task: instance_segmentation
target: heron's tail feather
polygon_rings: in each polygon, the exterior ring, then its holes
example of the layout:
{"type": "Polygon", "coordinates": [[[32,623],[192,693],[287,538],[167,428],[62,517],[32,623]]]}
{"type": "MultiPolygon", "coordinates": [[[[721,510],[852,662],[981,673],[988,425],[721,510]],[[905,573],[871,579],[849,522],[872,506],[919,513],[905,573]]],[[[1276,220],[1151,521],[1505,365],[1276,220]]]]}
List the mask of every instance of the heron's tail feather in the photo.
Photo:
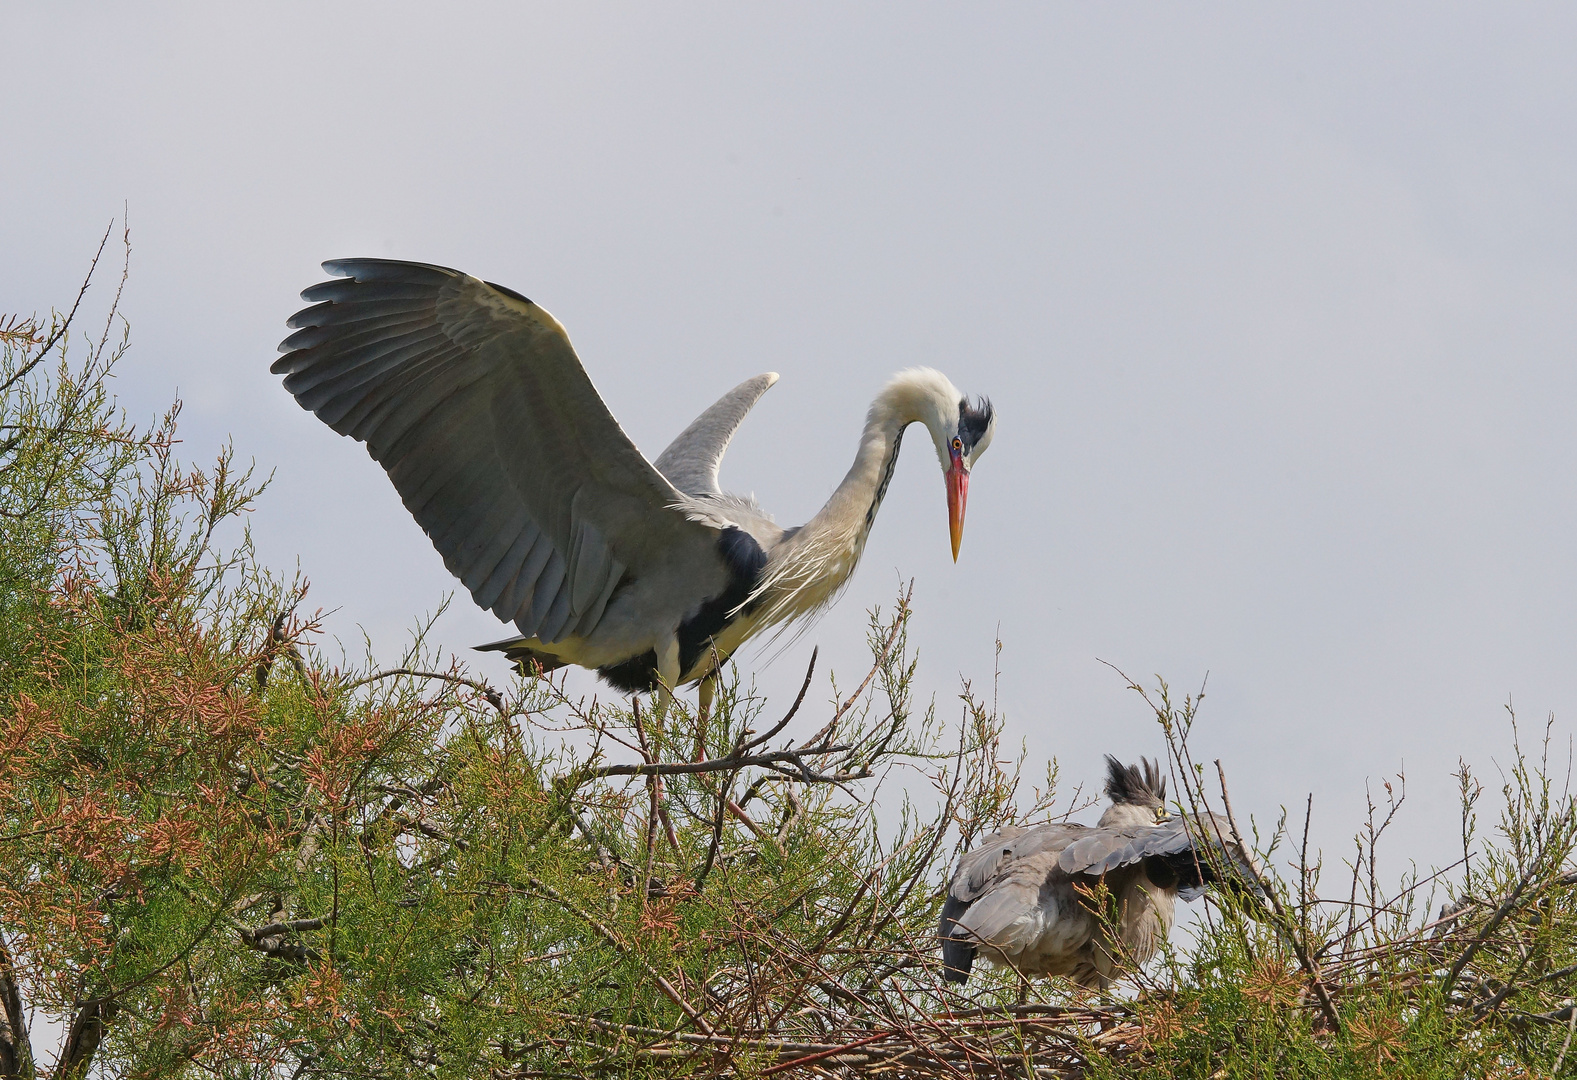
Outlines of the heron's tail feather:
{"type": "Polygon", "coordinates": [[[943,969],[943,978],[946,982],[958,984],[966,983],[970,973],[975,953],[975,946],[970,942],[961,938],[949,937],[943,939],[942,951],[943,969]]]}
{"type": "Polygon", "coordinates": [[[975,945],[967,936],[954,936],[959,930],[957,920],[970,905],[951,894],[944,905],[940,921],[939,932],[942,942],[943,978],[949,983],[962,984],[967,981],[975,954],[975,945]]]}

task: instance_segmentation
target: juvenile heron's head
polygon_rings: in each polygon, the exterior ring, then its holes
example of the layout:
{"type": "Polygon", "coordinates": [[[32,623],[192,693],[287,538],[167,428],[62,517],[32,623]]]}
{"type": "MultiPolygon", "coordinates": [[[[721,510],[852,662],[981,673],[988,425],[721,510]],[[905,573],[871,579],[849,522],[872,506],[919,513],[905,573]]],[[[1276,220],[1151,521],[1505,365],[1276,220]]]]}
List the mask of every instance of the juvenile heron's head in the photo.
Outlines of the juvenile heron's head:
{"type": "Polygon", "coordinates": [[[1104,792],[1113,802],[1100,819],[1100,826],[1152,824],[1167,820],[1168,815],[1165,803],[1166,779],[1161,772],[1158,761],[1141,758],[1137,765],[1124,765],[1111,755],[1106,755],[1108,773],[1104,792]]]}

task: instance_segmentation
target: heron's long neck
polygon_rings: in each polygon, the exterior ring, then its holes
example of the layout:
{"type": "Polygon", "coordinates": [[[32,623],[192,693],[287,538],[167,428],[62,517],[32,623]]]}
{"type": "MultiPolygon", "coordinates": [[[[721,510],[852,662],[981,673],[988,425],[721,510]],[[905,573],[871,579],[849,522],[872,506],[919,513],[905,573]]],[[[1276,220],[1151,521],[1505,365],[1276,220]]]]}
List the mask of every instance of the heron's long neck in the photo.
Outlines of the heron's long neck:
{"type": "Polygon", "coordinates": [[[783,543],[770,560],[762,585],[763,596],[770,594],[768,620],[777,621],[815,610],[836,595],[855,568],[894,469],[904,429],[922,418],[910,395],[890,386],[871,406],[853,465],[822,509],[783,543]]]}
{"type": "Polygon", "coordinates": [[[852,554],[858,558],[893,475],[905,428],[920,418],[904,413],[879,398],[870,411],[855,459],[847,474],[822,509],[804,526],[802,531],[836,535],[855,547],[852,554]]]}

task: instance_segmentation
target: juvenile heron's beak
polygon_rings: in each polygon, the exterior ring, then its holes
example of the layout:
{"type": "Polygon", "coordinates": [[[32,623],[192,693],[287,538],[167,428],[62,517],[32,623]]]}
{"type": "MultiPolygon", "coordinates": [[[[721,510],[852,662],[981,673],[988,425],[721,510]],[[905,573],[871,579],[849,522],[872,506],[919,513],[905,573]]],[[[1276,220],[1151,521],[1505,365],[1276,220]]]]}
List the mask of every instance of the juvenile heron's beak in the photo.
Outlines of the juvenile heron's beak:
{"type": "Polygon", "coordinates": [[[965,516],[969,479],[969,471],[963,464],[960,453],[954,450],[951,455],[951,464],[945,473],[951,540],[953,557],[956,563],[961,543],[965,516]]]}

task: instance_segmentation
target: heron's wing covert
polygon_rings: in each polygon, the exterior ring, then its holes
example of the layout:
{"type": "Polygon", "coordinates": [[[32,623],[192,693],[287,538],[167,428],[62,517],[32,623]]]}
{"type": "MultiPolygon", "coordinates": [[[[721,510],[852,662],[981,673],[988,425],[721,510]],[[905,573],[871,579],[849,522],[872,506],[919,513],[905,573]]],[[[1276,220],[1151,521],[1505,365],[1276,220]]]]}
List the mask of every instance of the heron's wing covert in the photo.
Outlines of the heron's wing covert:
{"type": "MultiPolygon", "coordinates": [[[[1012,841],[1027,831],[1020,827],[1008,826],[1001,830],[983,837],[979,845],[961,856],[950,881],[949,896],[966,903],[976,900],[991,883],[1005,859],[1010,861],[1012,857],[1012,841]]],[[[948,928],[944,922],[942,930],[944,937],[948,928]]]]}
{"type": "Polygon", "coordinates": [[[1005,830],[986,839],[995,843],[983,844],[961,860],[944,914],[943,935],[987,943],[1008,952],[1025,949],[1043,928],[1037,914],[1048,879],[1058,870],[1058,854],[1090,830],[1074,824],[1049,824],[1030,829],[1005,830]],[[973,902],[960,909],[953,901],[963,899],[963,890],[969,890],[973,902]],[[952,927],[944,920],[951,915],[952,927]]]}
{"type": "Polygon", "coordinates": [[[983,838],[979,844],[961,857],[951,881],[949,895],[965,902],[976,900],[1003,880],[1021,863],[1048,850],[1055,852],[1087,830],[1084,826],[1069,824],[1049,824],[1031,828],[1008,826],[983,838]]]}
{"type": "Polygon", "coordinates": [[[310,287],[301,296],[315,304],[297,313],[272,369],[301,404],[338,432],[365,442],[445,561],[480,606],[548,643],[593,630],[620,578],[662,567],[698,574],[700,585],[724,574],[715,554],[716,531],[670,508],[680,495],[633,446],[597,394],[559,323],[545,310],[520,295],[449,268],[375,259],[345,259],[322,264],[341,278],[310,287]]]}
{"type": "MultiPolygon", "coordinates": [[[[1257,869],[1234,852],[1227,823],[1210,813],[1198,815],[1183,815],[1152,825],[1094,828],[1062,850],[1059,857],[1059,866],[1065,873],[1099,875],[1153,856],[1180,856],[1193,851],[1198,843],[1216,849],[1216,858],[1252,879],[1257,879],[1257,869]]],[[[1199,857],[1200,869],[1209,875],[1208,859],[1203,853],[1199,857]]]]}
{"type": "Polygon", "coordinates": [[[748,379],[729,391],[693,421],[657,458],[655,466],[678,490],[692,496],[721,494],[718,472],[722,458],[739,424],[758,400],[778,379],[777,374],[769,372],[748,379]]]}

